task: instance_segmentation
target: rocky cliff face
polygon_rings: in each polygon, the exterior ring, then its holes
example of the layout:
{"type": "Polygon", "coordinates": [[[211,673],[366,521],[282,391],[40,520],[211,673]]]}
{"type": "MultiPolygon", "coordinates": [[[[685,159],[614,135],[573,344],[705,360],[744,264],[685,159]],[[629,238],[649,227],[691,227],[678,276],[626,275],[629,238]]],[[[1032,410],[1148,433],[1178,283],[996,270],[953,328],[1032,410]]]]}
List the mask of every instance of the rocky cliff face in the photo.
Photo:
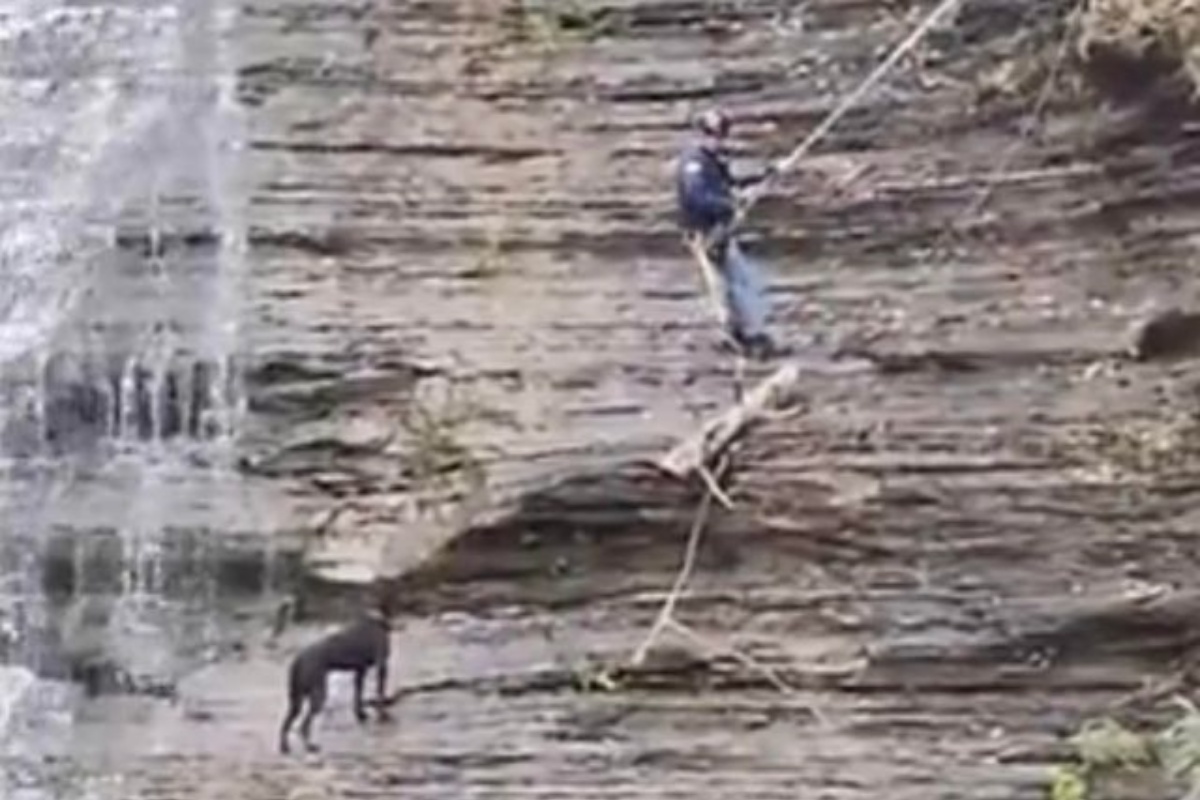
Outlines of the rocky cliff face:
{"type": "MultiPolygon", "coordinates": [[[[337,585],[393,575],[411,616],[397,637],[396,682],[415,688],[397,707],[398,727],[356,731],[336,698],[324,762],[279,762],[271,755],[283,657],[312,631],[266,644],[254,633],[179,682],[182,701],[120,700],[95,717],[27,736],[13,786],[34,796],[101,763],[124,780],[118,796],[234,795],[281,798],[300,782],[353,796],[388,796],[400,785],[433,796],[484,785],[505,794],[865,797],[1039,797],[1063,732],[1165,671],[1194,641],[1188,578],[1194,570],[1188,419],[1189,363],[1128,360],[1126,328],[1148,305],[1192,300],[1194,159],[1189,122],[1146,120],[1073,89],[1050,94],[1035,136],[1021,137],[1040,83],[1005,80],[1027,66],[1031,28],[1054,30],[1056,4],[966,5],[757,209],[748,246],[768,263],[778,336],[798,346],[807,411],[760,427],[737,450],[728,509],[713,514],[692,591],[676,613],[708,646],[673,639],[617,693],[576,693],[591,660],[619,661],[638,644],[678,566],[699,487],[670,481],[644,463],[731,400],[735,366],[718,350],[699,279],[671,224],[669,166],[692,110],[716,100],[734,108],[746,157],[779,156],[828,112],[927,9],[904,5],[632,2],[572,7],[474,2],[250,3],[201,12],[168,3],[65,13],[87,41],[99,19],[130,27],[127,42],[176,42],[141,66],[95,59],[60,75],[61,24],[23,8],[8,17],[43,21],[6,41],[22,68],[12,86],[56,98],[43,125],[71,132],[58,161],[39,170],[40,228],[6,248],[79,224],[60,281],[17,296],[8,322],[54,319],[4,371],[10,575],[47,564],[77,580],[110,572],[205,576],[187,591],[213,625],[217,597],[274,586],[296,561],[310,577],[337,585]],[[105,142],[136,143],[139,119],[164,120],[157,184],[141,189],[137,159],[96,145],[95,118],[114,126],[105,142]],[[774,683],[724,651],[729,644],[771,669],[774,683]],[[842,192],[814,175],[865,171],[842,192]],[[91,240],[85,222],[97,213],[115,236],[91,240]]],[[[92,585],[99,597],[164,597],[162,583],[92,585]]]]}

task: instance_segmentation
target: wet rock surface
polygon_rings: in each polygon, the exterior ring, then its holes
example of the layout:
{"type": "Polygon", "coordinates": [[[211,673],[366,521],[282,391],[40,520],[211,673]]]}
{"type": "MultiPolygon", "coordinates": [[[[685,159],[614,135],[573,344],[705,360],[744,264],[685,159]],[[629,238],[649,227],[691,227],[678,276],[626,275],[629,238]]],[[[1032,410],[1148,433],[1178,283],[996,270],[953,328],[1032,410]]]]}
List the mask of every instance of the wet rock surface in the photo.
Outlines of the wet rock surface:
{"type": "Polygon", "coordinates": [[[404,796],[970,798],[1039,798],[1066,731],[1169,671],[1194,646],[1194,462],[1181,454],[1164,469],[1144,426],[1195,401],[1186,351],[1167,361],[1129,359],[1127,330],[1147,302],[1193,307],[1195,149],[1188,129],[1147,136],[1089,98],[1064,97],[1002,176],[995,161],[1019,137],[1025,105],[1011,98],[980,106],[970,77],[1003,61],[1012,42],[978,33],[980,15],[1009,25],[1013,9],[973,8],[834,132],[806,167],[865,167],[862,182],[836,193],[802,169],[757,209],[749,247],[768,261],[778,336],[801,346],[807,413],[764,424],[737,450],[730,509],[715,513],[679,615],[708,645],[669,636],[641,672],[617,671],[610,691],[589,678],[599,664],[619,663],[640,643],[677,568],[699,493],[644,464],[732,399],[733,366],[717,348],[698,278],[671,224],[668,163],[694,107],[717,98],[736,107],[746,156],[777,156],[814,125],[912,25],[913,15],[870,4],[684,4],[639,0],[569,13],[474,3],[251,3],[16,5],[2,17],[15,134],[4,138],[5,287],[4,381],[4,574],[49,581],[71,598],[62,609],[15,576],[3,611],[50,649],[8,646],[4,796],[18,798],[404,796]],[[283,759],[273,752],[287,656],[318,633],[315,623],[269,637],[276,579],[294,561],[326,589],[393,575],[406,616],[395,634],[395,723],[358,728],[336,681],[320,757],[283,759]],[[175,687],[173,700],[119,691],[88,700],[58,678],[73,658],[86,669],[175,687]],[[82,653],[52,648],[60,626],[95,616],[99,637],[69,636],[82,653]],[[788,695],[724,650],[734,644],[797,691],[788,695]],[[952,234],[948,231],[991,180],[990,203],[952,234]]]}

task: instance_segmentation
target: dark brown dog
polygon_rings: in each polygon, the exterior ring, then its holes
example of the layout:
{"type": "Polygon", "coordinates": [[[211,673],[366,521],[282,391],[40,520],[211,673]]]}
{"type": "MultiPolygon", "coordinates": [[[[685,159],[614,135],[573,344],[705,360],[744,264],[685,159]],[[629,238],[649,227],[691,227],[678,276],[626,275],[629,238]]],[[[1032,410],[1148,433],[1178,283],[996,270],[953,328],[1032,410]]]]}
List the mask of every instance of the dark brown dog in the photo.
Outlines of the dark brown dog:
{"type": "Polygon", "coordinates": [[[297,654],[291,663],[288,684],[288,707],[280,730],[279,747],[281,753],[289,753],[288,738],[289,730],[307,703],[307,710],[300,724],[300,731],[305,745],[310,753],[319,750],[311,738],[311,726],[315,716],[321,712],[326,701],[328,675],[332,672],[352,672],[354,682],[354,711],[359,723],[366,723],[367,717],[363,696],[363,685],[368,671],[374,667],[376,674],[376,708],[379,719],[387,718],[385,691],[390,644],[389,640],[390,626],[388,616],[379,611],[371,611],[355,622],[306,647],[297,654]]]}

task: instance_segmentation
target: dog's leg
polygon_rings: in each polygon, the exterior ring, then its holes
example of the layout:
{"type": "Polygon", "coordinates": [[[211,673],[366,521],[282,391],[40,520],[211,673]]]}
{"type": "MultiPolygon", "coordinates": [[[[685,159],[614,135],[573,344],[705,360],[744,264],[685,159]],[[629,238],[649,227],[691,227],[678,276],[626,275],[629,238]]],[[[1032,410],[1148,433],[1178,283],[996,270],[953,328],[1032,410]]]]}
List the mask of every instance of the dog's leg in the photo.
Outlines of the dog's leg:
{"type": "Polygon", "coordinates": [[[279,750],[281,754],[289,754],[288,736],[291,727],[302,710],[304,700],[302,695],[290,693],[288,707],[280,729],[279,740],[279,750]]]}
{"type": "Polygon", "coordinates": [[[323,675],[314,682],[308,693],[308,704],[307,711],[300,725],[300,729],[304,743],[309,752],[317,752],[320,748],[311,740],[311,726],[315,716],[321,712],[325,704],[327,692],[327,677],[323,675]]]}
{"type": "Polygon", "coordinates": [[[377,702],[376,707],[377,719],[382,720],[386,720],[390,718],[387,705],[386,689],[388,669],[388,660],[386,651],[381,657],[376,666],[376,690],[377,702]]]}
{"type": "Polygon", "coordinates": [[[279,726],[279,751],[285,755],[289,752],[288,741],[288,735],[292,729],[292,725],[304,707],[304,671],[304,655],[297,655],[288,668],[287,687],[288,707],[283,716],[283,724],[279,726]]]}
{"type": "Polygon", "coordinates": [[[356,718],[360,724],[367,722],[367,714],[364,706],[363,697],[364,684],[367,670],[365,667],[354,670],[353,677],[353,685],[354,695],[353,699],[354,711],[356,718]]]}

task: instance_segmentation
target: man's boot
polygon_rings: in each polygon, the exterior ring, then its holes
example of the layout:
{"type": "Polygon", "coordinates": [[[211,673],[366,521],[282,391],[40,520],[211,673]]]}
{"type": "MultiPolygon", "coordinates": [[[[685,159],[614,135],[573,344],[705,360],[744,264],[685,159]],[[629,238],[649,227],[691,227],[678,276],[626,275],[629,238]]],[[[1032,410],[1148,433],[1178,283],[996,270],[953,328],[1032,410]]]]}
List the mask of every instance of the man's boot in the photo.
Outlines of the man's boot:
{"type": "Polygon", "coordinates": [[[744,338],[740,343],[743,351],[747,357],[753,360],[762,361],[786,354],[785,349],[777,345],[771,337],[763,331],[744,338]]]}

